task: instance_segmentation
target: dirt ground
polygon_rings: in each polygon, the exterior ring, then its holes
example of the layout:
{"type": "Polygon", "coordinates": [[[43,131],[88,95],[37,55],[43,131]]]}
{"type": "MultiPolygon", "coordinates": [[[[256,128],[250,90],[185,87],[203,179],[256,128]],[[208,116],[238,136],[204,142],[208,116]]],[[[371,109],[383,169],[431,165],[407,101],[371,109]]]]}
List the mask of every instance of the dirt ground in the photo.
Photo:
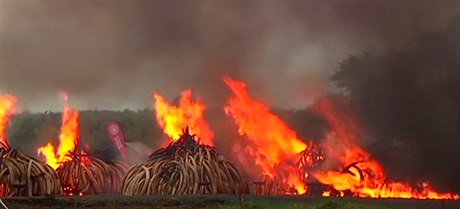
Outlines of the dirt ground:
{"type": "Polygon", "coordinates": [[[97,195],[93,196],[71,197],[36,197],[32,198],[22,197],[18,197],[2,198],[2,200],[9,209],[30,209],[34,208],[39,209],[43,208],[58,209],[73,208],[71,209],[84,208],[111,209],[122,209],[133,208],[142,209],[153,208],[182,209],[241,208],[255,209],[270,208],[313,208],[317,209],[382,208],[413,209],[460,209],[460,200],[445,201],[443,200],[413,200],[391,199],[374,199],[352,198],[316,198],[300,196],[261,196],[247,195],[243,196],[241,205],[238,196],[224,195],[177,196],[134,196],[130,197],[115,195],[97,195]]]}

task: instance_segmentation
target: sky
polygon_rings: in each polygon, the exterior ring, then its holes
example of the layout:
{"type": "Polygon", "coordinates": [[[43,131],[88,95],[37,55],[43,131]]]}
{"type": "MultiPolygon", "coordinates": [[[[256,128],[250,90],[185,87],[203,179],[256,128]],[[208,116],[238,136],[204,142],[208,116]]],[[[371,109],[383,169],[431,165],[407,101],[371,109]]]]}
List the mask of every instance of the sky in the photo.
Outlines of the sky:
{"type": "Polygon", "coordinates": [[[48,110],[59,111],[63,105],[59,97],[59,91],[65,90],[69,93],[71,105],[81,109],[111,109],[115,110],[151,108],[153,104],[152,92],[160,92],[171,100],[178,96],[182,90],[190,88],[210,106],[220,108],[230,94],[222,79],[226,75],[247,81],[249,90],[255,97],[276,108],[302,108],[312,103],[315,98],[334,90],[330,77],[340,61],[351,55],[365,51],[382,52],[391,49],[410,48],[419,34],[441,28],[459,14],[459,2],[455,0],[417,0],[395,1],[365,0],[290,1],[263,0],[245,1],[200,0],[196,1],[150,1],[134,0],[128,1],[106,0],[91,1],[25,0],[21,1],[0,0],[0,92],[17,95],[21,109],[36,112],[48,110]]]}

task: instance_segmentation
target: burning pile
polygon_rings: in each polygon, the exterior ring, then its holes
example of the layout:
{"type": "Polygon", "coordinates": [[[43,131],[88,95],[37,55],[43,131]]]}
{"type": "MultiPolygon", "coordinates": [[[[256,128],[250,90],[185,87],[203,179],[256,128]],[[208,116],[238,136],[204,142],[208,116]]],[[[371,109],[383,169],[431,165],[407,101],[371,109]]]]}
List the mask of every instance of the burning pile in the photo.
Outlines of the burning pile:
{"type": "Polygon", "coordinates": [[[157,122],[167,136],[169,145],[154,152],[146,162],[132,166],[125,177],[122,190],[124,195],[146,195],[169,194],[213,194],[224,193],[228,194],[243,193],[248,193],[248,188],[247,183],[243,180],[239,171],[233,164],[225,160],[224,156],[217,153],[214,147],[211,147],[214,143],[213,139],[214,135],[205,119],[205,113],[206,105],[198,99],[193,100],[190,89],[182,92],[180,100],[177,106],[170,103],[159,93],[154,93],[154,100],[157,122]],[[203,140],[195,138],[190,132],[197,134],[203,138],[203,140]]]}
{"type": "Polygon", "coordinates": [[[21,149],[11,149],[2,147],[0,150],[0,196],[42,196],[62,194],[61,184],[57,173],[49,166],[26,154],[21,149]]]}
{"type": "Polygon", "coordinates": [[[196,194],[233,194],[248,193],[248,188],[247,183],[243,180],[239,171],[233,164],[225,160],[224,156],[217,153],[214,147],[198,143],[193,134],[191,136],[187,127],[180,136],[178,140],[170,143],[166,148],[162,148],[154,152],[147,161],[141,164],[137,164],[130,168],[124,180],[122,190],[124,195],[135,195],[196,194]]]}
{"type": "Polygon", "coordinates": [[[120,192],[122,179],[127,168],[125,164],[118,162],[106,162],[100,159],[90,156],[78,147],[79,137],[79,111],[69,107],[67,97],[64,93],[65,108],[62,119],[61,132],[59,137],[60,141],[57,151],[55,151],[55,146],[51,143],[38,149],[38,153],[46,158],[46,162],[55,169],[63,185],[64,195],[81,195],[105,193],[111,193],[120,192]]]}
{"type": "Polygon", "coordinates": [[[205,113],[206,105],[198,98],[193,100],[191,90],[186,90],[181,93],[179,104],[176,106],[168,102],[164,96],[159,93],[154,93],[154,100],[157,124],[163,129],[163,131],[169,138],[163,142],[162,147],[167,146],[169,143],[170,138],[174,141],[179,139],[183,128],[189,127],[190,131],[202,138],[201,144],[202,143],[213,146],[214,142],[213,139],[214,135],[205,119],[205,113]]]}
{"type": "MultiPolygon", "coordinates": [[[[456,194],[435,192],[426,182],[416,186],[410,185],[406,182],[390,181],[383,168],[370,154],[359,146],[359,139],[365,138],[365,134],[361,130],[358,120],[350,114],[353,110],[340,111],[329,98],[321,99],[314,105],[313,110],[323,115],[328,122],[331,130],[327,138],[323,143],[317,144],[300,139],[293,130],[288,127],[282,119],[272,113],[266,105],[251,98],[246,89],[244,82],[226,78],[225,81],[235,95],[229,99],[224,111],[235,120],[239,133],[246,138],[245,144],[239,144],[240,148],[237,156],[244,167],[249,171],[251,176],[259,180],[254,182],[254,193],[259,194],[313,194],[343,196],[347,194],[362,197],[386,197],[430,199],[456,199],[460,197],[456,194]],[[259,170],[254,172],[255,168],[259,170]]],[[[344,99],[341,104],[341,108],[347,107],[349,100],[344,99]]]]}
{"type": "Polygon", "coordinates": [[[317,112],[322,114],[330,124],[331,131],[325,142],[319,145],[317,150],[308,149],[303,152],[299,164],[299,172],[301,176],[307,177],[311,176],[323,184],[331,187],[322,194],[325,196],[340,196],[349,195],[362,197],[383,198],[406,198],[429,199],[458,199],[460,196],[452,193],[440,193],[431,188],[428,183],[424,182],[414,186],[408,183],[399,181],[390,181],[382,165],[372,157],[372,155],[358,145],[358,139],[364,137],[357,119],[351,114],[353,110],[340,111],[336,103],[341,104],[341,108],[349,107],[349,100],[343,99],[336,101],[329,98],[322,98],[313,107],[317,112]],[[315,160],[310,162],[319,162],[324,161],[326,156],[329,164],[333,164],[340,169],[332,170],[328,167],[324,167],[304,162],[303,158],[310,158],[315,160]]]}
{"type": "Polygon", "coordinates": [[[324,151],[321,148],[314,144],[312,144],[304,150],[303,151],[299,153],[299,158],[297,164],[297,169],[299,173],[300,174],[298,174],[303,182],[307,182],[308,174],[312,171],[318,168],[318,167],[326,158],[324,151]]]}
{"type": "Polygon", "coordinates": [[[244,82],[226,78],[225,81],[232,91],[234,96],[230,98],[225,108],[225,112],[234,119],[239,131],[240,135],[245,136],[247,145],[241,151],[240,163],[249,171],[253,171],[258,168],[260,173],[249,174],[258,180],[254,182],[254,193],[259,194],[303,194],[306,190],[306,186],[297,174],[295,162],[299,153],[308,147],[284,121],[276,115],[271,112],[267,105],[253,99],[246,90],[246,85],[244,82]]]}
{"type": "Polygon", "coordinates": [[[10,115],[14,112],[16,101],[15,97],[8,95],[0,95],[0,160],[0,196],[41,196],[62,194],[61,184],[59,178],[54,170],[49,166],[26,154],[21,149],[10,149],[5,133],[5,129],[10,115]]]}
{"type": "Polygon", "coordinates": [[[89,156],[82,151],[74,151],[70,156],[72,160],[65,161],[56,170],[63,184],[64,194],[69,195],[73,195],[77,194],[82,195],[106,193],[117,193],[121,191],[122,179],[126,171],[126,165],[119,162],[115,162],[109,163],[97,158],[89,156]]]}

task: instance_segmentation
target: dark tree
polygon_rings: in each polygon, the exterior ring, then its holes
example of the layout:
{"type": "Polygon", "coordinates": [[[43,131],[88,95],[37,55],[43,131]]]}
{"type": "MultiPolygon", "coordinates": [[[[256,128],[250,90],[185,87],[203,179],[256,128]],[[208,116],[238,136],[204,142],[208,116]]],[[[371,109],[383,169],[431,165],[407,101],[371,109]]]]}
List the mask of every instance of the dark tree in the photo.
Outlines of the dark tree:
{"type": "Polygon", "coordinates": [[[460,22],[458,18],[451,24],[440,30],[421,35],[413,48],[396,51],[390,51],[379,54],[365,53],[352,56],[341,62],[332,78],[340,88],[351,97],[368,133],[379,140],[370,148],[390,171],[390,175],[395,178],[405,178],[413,180],[430,180],[440,188],[460,191],[460,156],[459,113],[460,31],[460,22]]]}

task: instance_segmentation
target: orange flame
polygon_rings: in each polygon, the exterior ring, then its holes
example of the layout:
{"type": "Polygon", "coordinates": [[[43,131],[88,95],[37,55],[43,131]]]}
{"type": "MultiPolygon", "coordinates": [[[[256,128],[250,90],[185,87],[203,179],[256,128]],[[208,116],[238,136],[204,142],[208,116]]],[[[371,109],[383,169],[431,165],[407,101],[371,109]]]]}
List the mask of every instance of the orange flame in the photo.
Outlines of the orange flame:
{"type": "Polygon", "coordinates": [[[9,116],[15,112],[16,110],[16,102],[17,104],[16,98],[12,95],[4,94],[0,94],[0,144],[1,142],[0,147],[4,146],[8,146],[4,148],[8,148],[9,145],[7,140],[5,131],[8,124],[9,118],[9,116]]]}
{"type": "Polygon", "coordinates": [[[192,99],[192,90],[186,90],[181,93],[181,97],[178,106],[175,106],[167,101],[165,97],[158,93],[154,93],[154,100],[156,115],[156,119],[159,125],[168,136],[174,141],[178,140],[183,129],[188,126],[191,133],[196,134],[200,139],[201,143],[213,146],[214,142],[213,139],[214,135],[205,119],[205,113],[206,105],[198,98],[195,100],[192,99]]]}
{"type": "Polygon", "coordinates": [[[225,107],[226,114],[232,117],[237,125],[239,133],[246,136],[254,146],[246,148],[246,152],[254,159],[256,165],[260,167],[264,175],[274,178],[280,178],[285,180],[288,185],[293,186],[297,189],[298,193],[305,193],[306,189],[305,185],[296,174],[296,170],[294,165],[289,165],[290,162],[294,162],[300,152],[307,148],[307,145],[298,138],[295,132],[288,127],[279,117],[272,113],[268,107],[261,102],[252,99],[245,88],[246,84],[241,81],[237,81],[230,78],[225,78],[224,81],[230,88],[235,95],[229,99],[228,103],[225,107]],[[282,170],[280,175],[280,168],[282,170]]]}
{"type": "Polygon", "coordinates": [[[73,151],[74,151],[78,142],[79,132],[79,111],[70,107],[68,103],[68,95],[62,92],[62,96],[65,104],[64,112],[63,112],[61,128],[59,138],[59,145],[57,151],[54,145],[50,142],[46,145],[42,147],[38,148],[38,154],[44,156],[47,164],[56,169],[64,162],[67,161],[72,160],[72,157],[68,155],[73,151]]]}
{"type": "MultiPolygon", "coordinates": [[[[404,182],[391,181],[387,181],[387,176],[381,164],[372,158],[371,154],[361,148],[357,142],[359,137],[364,135],[360,133],[359,125],[355,117],[351,115],[349,110],[344,113],[339,110],[330,99],[322,98],[314,105],[314,109],[318,112],[323,114],[329,123],[332,130],[324,145],[329,159],[333,158],[339,161],[342,167],[349,165],[346,172],[332,171],[320,171],[312,174],[320,181],[325,184],[331,185],[337,190],[342,191],[349,190],[361,197],[402,198],[435,199],[458,199],[460,196],[457,194],[437,192],[430,187],[428,183],[424,182],[416,188],[404,182]]],[[[349,101],[341,101],[347,106],[349,101]]]]}

